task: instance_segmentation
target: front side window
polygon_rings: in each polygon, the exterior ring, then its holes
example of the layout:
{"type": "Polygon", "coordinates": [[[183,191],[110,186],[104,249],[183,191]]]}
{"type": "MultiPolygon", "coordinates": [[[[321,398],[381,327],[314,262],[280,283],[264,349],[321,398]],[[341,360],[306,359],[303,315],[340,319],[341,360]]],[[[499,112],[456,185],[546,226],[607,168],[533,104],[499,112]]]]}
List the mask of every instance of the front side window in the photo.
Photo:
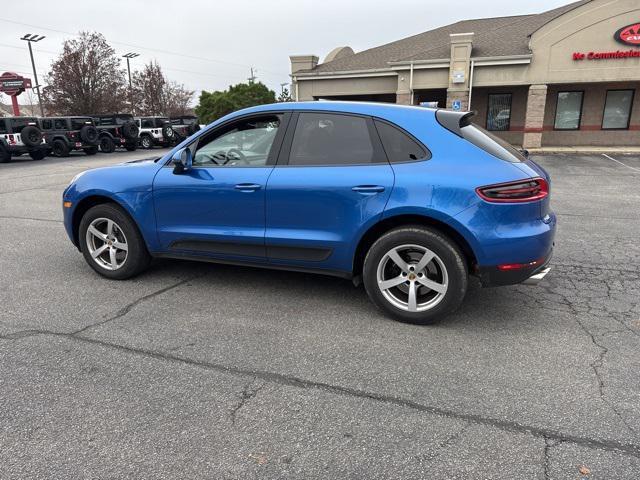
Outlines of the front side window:
{"type": "Polygon", "coordinates": [[[234,123],[221,132],[217,131],[199,140],[193,161],[193,166],[220,167],[233,167],[262,166],[266,165],[277,133],[281,123],[281,117],[277,115],[270,115],[265,117],[253,118],[234,123]]]}
{"type": "Polygon", "coordinates": [[[383,145],[385,151],[389,161],[393,163],[408,162],[425,159],[429,158],[429,154],[423,147],[401,130],[385,122],[375,120],[375,125],[383,145]]]}
{"type": "Polygon", "coordinates": [[[604,129],[628,129],[634,94],[634,90],[607,90],[602,127],[604,129]]]}
{"type": "Polygon", "coordinates": [[[367,120],[363,117],[326,113],[301,113],[298,119],[290,152],[289,165],[347,165],[372,163],[377,160],[367,120]]]}
{"type": "Polygon", "coordinates": [[[512,96],[511,94],[490,94],[488,97],[487,124],[487,130],[494,131],[507,131],[510,127],[512,96]]]}
{"type": "Polygon", "coordinates": [[[558,130],[579,130],[582,110],[583,92],[579,91],[573,91],[571,92],[558,92],[557,103],[554,128],[558,130]]]}

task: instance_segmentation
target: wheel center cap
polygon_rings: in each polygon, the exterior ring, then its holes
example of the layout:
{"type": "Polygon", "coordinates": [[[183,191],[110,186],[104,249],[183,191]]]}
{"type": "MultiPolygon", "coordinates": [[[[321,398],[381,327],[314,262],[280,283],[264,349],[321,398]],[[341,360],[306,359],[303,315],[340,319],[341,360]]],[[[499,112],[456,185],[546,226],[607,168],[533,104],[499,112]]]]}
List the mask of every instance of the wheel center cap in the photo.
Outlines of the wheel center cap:
{"type": "Polygon", "coordinates": [[[414,281],[416,279],[416,275],[414,273],[410,273],[408,277],[410,281],[414,281]]]}

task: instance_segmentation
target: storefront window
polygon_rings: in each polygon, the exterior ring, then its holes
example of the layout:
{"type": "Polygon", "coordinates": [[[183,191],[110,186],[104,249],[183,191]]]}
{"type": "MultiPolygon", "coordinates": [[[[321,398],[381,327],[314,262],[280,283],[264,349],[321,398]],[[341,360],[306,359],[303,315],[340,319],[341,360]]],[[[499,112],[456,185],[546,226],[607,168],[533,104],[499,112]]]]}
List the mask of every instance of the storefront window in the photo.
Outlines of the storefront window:
{"type": "Polygon", "coordinates": [[[583,96],[583,92],[579,91],[574,91],[572,92],[558,92],[556,112],[554,128],[560,130],[575,130],[579,129],[581,116],[583,96]]]}
{"type": "Polygon", "coordinates": [[[630,116],[634,93],[634,90],[608,90],[606,98],[602,127],[604,129],[627,129],[629,125],[630,116]]]}
{"type": "Polygon", "coordinates": [[[487,130],[500,131],[505,131],[510,129],[510,123],[512,96],[511,94],[490,94],[488,97],[487,124],[487,130]]]}

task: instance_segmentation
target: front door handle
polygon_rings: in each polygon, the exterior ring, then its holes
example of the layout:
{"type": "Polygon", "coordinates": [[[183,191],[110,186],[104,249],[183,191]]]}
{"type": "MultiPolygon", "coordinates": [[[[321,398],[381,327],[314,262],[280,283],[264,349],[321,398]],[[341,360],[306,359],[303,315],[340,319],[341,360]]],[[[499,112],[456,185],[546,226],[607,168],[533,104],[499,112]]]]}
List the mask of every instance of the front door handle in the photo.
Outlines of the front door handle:
{"type": "Polygon", "coordinates": [[[364,194],[370,194],[383,192],[386,188],[384,186],[376,185],[358,185],[360,186],[356,186],[352,187],[352,191],[364,194]]]}
{"type": "Polygon", "coordinates": [[[241,191],[247,192],[251,192],[259,190],[262,186],[260,184],[248,183],[243,183],[239,184],[236,184],[234,188],[241,191]]]}

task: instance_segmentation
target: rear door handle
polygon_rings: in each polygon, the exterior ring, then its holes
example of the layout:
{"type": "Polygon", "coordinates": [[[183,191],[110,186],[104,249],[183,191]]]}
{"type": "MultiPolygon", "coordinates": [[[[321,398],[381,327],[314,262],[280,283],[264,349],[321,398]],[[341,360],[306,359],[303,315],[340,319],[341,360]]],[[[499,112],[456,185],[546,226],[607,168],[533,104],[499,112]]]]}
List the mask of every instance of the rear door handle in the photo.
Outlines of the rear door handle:
{"type": "Polygon", "coordinates": [[[356,186],[352,187],[352,191],[365,194],[379,193],[384,191],[385,187],[384,186],[376,185],[358,185],[360,186],[356,186]]]}
{"type": "Polygon", "coordinates": [[[237,190],[248,192],[256,191],[260,189],[261,185],[260,184],[248,183],[240,183],[242,184],[238,184],[233,187],[237,190]]]}

